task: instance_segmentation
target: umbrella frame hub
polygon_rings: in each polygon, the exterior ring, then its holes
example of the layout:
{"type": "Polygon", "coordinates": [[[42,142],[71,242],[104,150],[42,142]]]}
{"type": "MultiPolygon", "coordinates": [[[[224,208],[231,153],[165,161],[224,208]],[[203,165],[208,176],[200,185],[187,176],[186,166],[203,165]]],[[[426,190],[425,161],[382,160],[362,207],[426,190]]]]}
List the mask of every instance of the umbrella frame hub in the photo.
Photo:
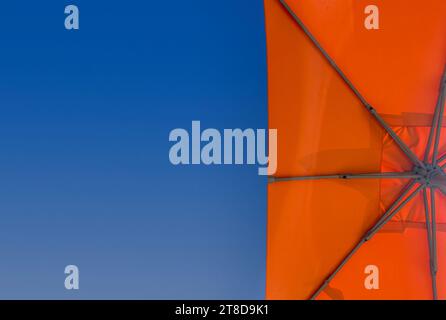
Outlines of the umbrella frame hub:
{"type": "Polygon", "coordinates": [[[446,177],[444,172],[441,167],[435,166],[429,163],[425,163],[425,168],[419,167],[415,167],[414,174],[419,176],[418,182],[430,188],[437,188],[446,189],[446,177]]]}

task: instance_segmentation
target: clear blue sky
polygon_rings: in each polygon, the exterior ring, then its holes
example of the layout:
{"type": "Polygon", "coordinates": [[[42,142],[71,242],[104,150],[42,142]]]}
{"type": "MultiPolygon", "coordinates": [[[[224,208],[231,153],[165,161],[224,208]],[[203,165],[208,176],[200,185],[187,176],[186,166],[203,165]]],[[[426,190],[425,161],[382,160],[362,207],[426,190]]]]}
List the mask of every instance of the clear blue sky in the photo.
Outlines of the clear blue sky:
{"type": "Polygon", "coordinates": [[[266,179],[257,176],[257,168],[252,166],[174,167],[169,162],[169,131],[178,127],[189,127],[192,120],[200,120],[203,127],[226,128],[265,128],[267,124],[266,73],[263,1],[258,0],[86,1],[9,1],[2,3],[0,17],[0,298],[17,298],[226,299],[260,299],[264,298],[266,223],[266,179]],[[80,31],[72,32],[64,30],[64,6],[75,3],[80,8],[80,31]],[[75,263],[80,269],[80,291],[74,292],[64,289],[64,266],[75,263]]]}

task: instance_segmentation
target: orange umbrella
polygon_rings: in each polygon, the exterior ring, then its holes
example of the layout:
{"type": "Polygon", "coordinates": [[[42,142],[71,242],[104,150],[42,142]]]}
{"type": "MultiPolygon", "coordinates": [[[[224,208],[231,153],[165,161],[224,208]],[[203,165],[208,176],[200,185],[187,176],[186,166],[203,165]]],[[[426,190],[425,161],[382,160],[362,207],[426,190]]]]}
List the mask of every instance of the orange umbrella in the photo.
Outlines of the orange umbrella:
{"type": "Polygon", "coordinates": [[[446,0],[375,0],[371,8],[369,0],[265,0],[268,70],[269,127],[278,129],[278,170],[268,181],[267,299],[446,299],[446,153],[444,112],[446,79],[446,0]]]}

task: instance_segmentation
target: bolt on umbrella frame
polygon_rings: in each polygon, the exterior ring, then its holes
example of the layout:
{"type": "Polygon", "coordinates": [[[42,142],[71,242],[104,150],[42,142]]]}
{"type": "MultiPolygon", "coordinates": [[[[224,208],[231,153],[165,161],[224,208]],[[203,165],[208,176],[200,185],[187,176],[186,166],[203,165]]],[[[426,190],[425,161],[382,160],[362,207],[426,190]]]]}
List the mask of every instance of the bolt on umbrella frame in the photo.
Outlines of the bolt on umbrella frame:
{"type": "MultiPolygon", "coordinates": [[[[317,48],[358,99],[368,112],[382,127],[414,165],[413,172],[392,172],[370,173],[319,175],[311,176],[269,177],[268,182],[273,183],[293,181],[300,181],[334,179],[348,180],[353,179],[411,179],[396,200],[390,205],[380,218],[359,241],[355,246],[331,273],[315,292],[311,295],[311,299],[316,299],[338,273],[362,246],[384,227],[384,225],[388,222],[416,196],[422,192],[424,206],[429,252],[433,299],[438,300],[437,283],[438,261],[437,246],[437,230],[435,196],[437,186],[431,184],[432,177],[436,174],[445,175],[446,164],[437,166],[446,159],[446,154],[438,158],[441,130],[443,122],[444,108],[446,97],[446,65],[442,76],[438,99],[436,104],[423,161],[418,158],[414,153],[367,101],[318,41],[288,4],[286,0],[278,0],[306,35],[317,48]],[[428,197],[427,189],[430,189],[430,204],[428,197]],[[429,161],[432,148],[432,162],[429,161]]],[[[439,188],[442,193],[444,190],[439,188]]]]}

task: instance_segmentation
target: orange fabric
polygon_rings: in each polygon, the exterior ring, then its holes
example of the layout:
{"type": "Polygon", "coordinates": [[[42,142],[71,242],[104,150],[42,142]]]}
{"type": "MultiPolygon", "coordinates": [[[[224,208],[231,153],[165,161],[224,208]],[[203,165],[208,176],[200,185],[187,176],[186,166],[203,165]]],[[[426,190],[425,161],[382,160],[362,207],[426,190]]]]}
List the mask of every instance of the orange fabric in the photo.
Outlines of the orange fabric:
{"type": "MultiPolygon", "coordinates": [[[[330,283],[330,289],[323,292],[318,298],[323,299],[396,299],[402,300],[417,299],[429,300],[433,298],[429,265],[429,258],[427,234],[424,224],[424,209],[419,219],[421,223],[415,223],[411,224],[401,218],[408,217],[413,207],[409,206],[402,210],[401,215],[388,224],[377,235],[364,245],[359,250],[330,283]],[[379,290],[367,290],[364,284],[366,277],[365,268],[370,265],[379,267],[379,290]]],[[[446,299],[446,247],[445,200],[441,194],[436,193],[438,231],[436,235],[438,246],[438,254],[439,270],[437,275],[438,299],[446,299]]],[[[422,201],[421,195],[417,201],[422,201]]],[[[416,204],[416,200],[411,204],[416,204]]]]}
{"type": "MultiPolygon", "coordinates": [[[[418,113],[433,112],[438,94],[439,84],[446,60],[446,39],[445,35],[446,25],[446,2],[442,0],[377,0],[373,1],[365,0],[288,0],[287,3],[306,25],[359,90],[380,113],[385,114],[418,113]],[[370,4],[377,5],[380,10],[380,30],[367,30],[364,26],[365,15],[363,10],[370,4]]],[[[274,0],[266,2],[279,2],[274,0]]]]}
{"type": "Polygon", "coordinates": [[[364,299],[432,299],[432,293],[429,266],[429,260],[427,238],[425,230],[409,228],[403,233],[396,232],[380,233],[364,245],[359,250],[330,283],[331,290],[325,290],[318,299],[345,299],[349,300],[364,299]],[[379,290],[367,290],[364,284],[366,277],[365,269],[369,264],[379,267],[379,290]],[[337,292],[337,296],[331,292],[337,292]]]}
{"type": "Polygon", "coordinates": [[[270,184],[268,188],[268,229],[267,262],[267,299],[307,299],[333,268],[352,248],[352,244],[363,235],[379,215],[379,180],[361,180],[341,181],[321,180],[313,182],[290,182],[270,184]]]}
{"type": "Polygon", "coordinates": [[[379,171],[383,130],[379,126],[364,110],[354,95],[347,89],[342,81],[294,22],[278,1],[266,1],[266,17],[268,54],[269,116],[269,127],[278,129],[278,167],[277,176],[322,174],[343,171],[353,173],[368,171],[373,172],[379,171]]]}
{"type": "MultiPolygon", "coordinates": [[[[278,177],[330,174],[412,171],[412,164],[360,103],[356,97],[288,13],[278,0],[265,0],[268,71],[269,127],[278,130],[278,177]]],[[[446,61],[446,0],[377,0],[372,3],[380,8],[380,30],[367,31],[364,27],[364,8],[371,3],[366,0],[287,0],[288,4],[358,89],[418,157],[423,157],[438,94],[440,80],[446,61]]],[[[273,183],[268,185],[268,233],[266,298],[271,299],[306,299],[311,296],[397,196],[408,180],[348,180],[300,181],[273,183]]],[[[421,194],[387,224],[385,228],[357,252],[319,297],[334,299],[432,299],[423,200],[421,194]],[[374,291],[364,290],[364,267],[369,264],[378,264],[381,274],[381,290],[374,291]]],[[[438,287],[440,298],[446,299],[446,218],[444,212],[446,202],[444,196],[438,195],[438,242],[439,262],[438,287]]],[[[442,132],[440,155],[446,154],[445,132],[442,132]]]]}

